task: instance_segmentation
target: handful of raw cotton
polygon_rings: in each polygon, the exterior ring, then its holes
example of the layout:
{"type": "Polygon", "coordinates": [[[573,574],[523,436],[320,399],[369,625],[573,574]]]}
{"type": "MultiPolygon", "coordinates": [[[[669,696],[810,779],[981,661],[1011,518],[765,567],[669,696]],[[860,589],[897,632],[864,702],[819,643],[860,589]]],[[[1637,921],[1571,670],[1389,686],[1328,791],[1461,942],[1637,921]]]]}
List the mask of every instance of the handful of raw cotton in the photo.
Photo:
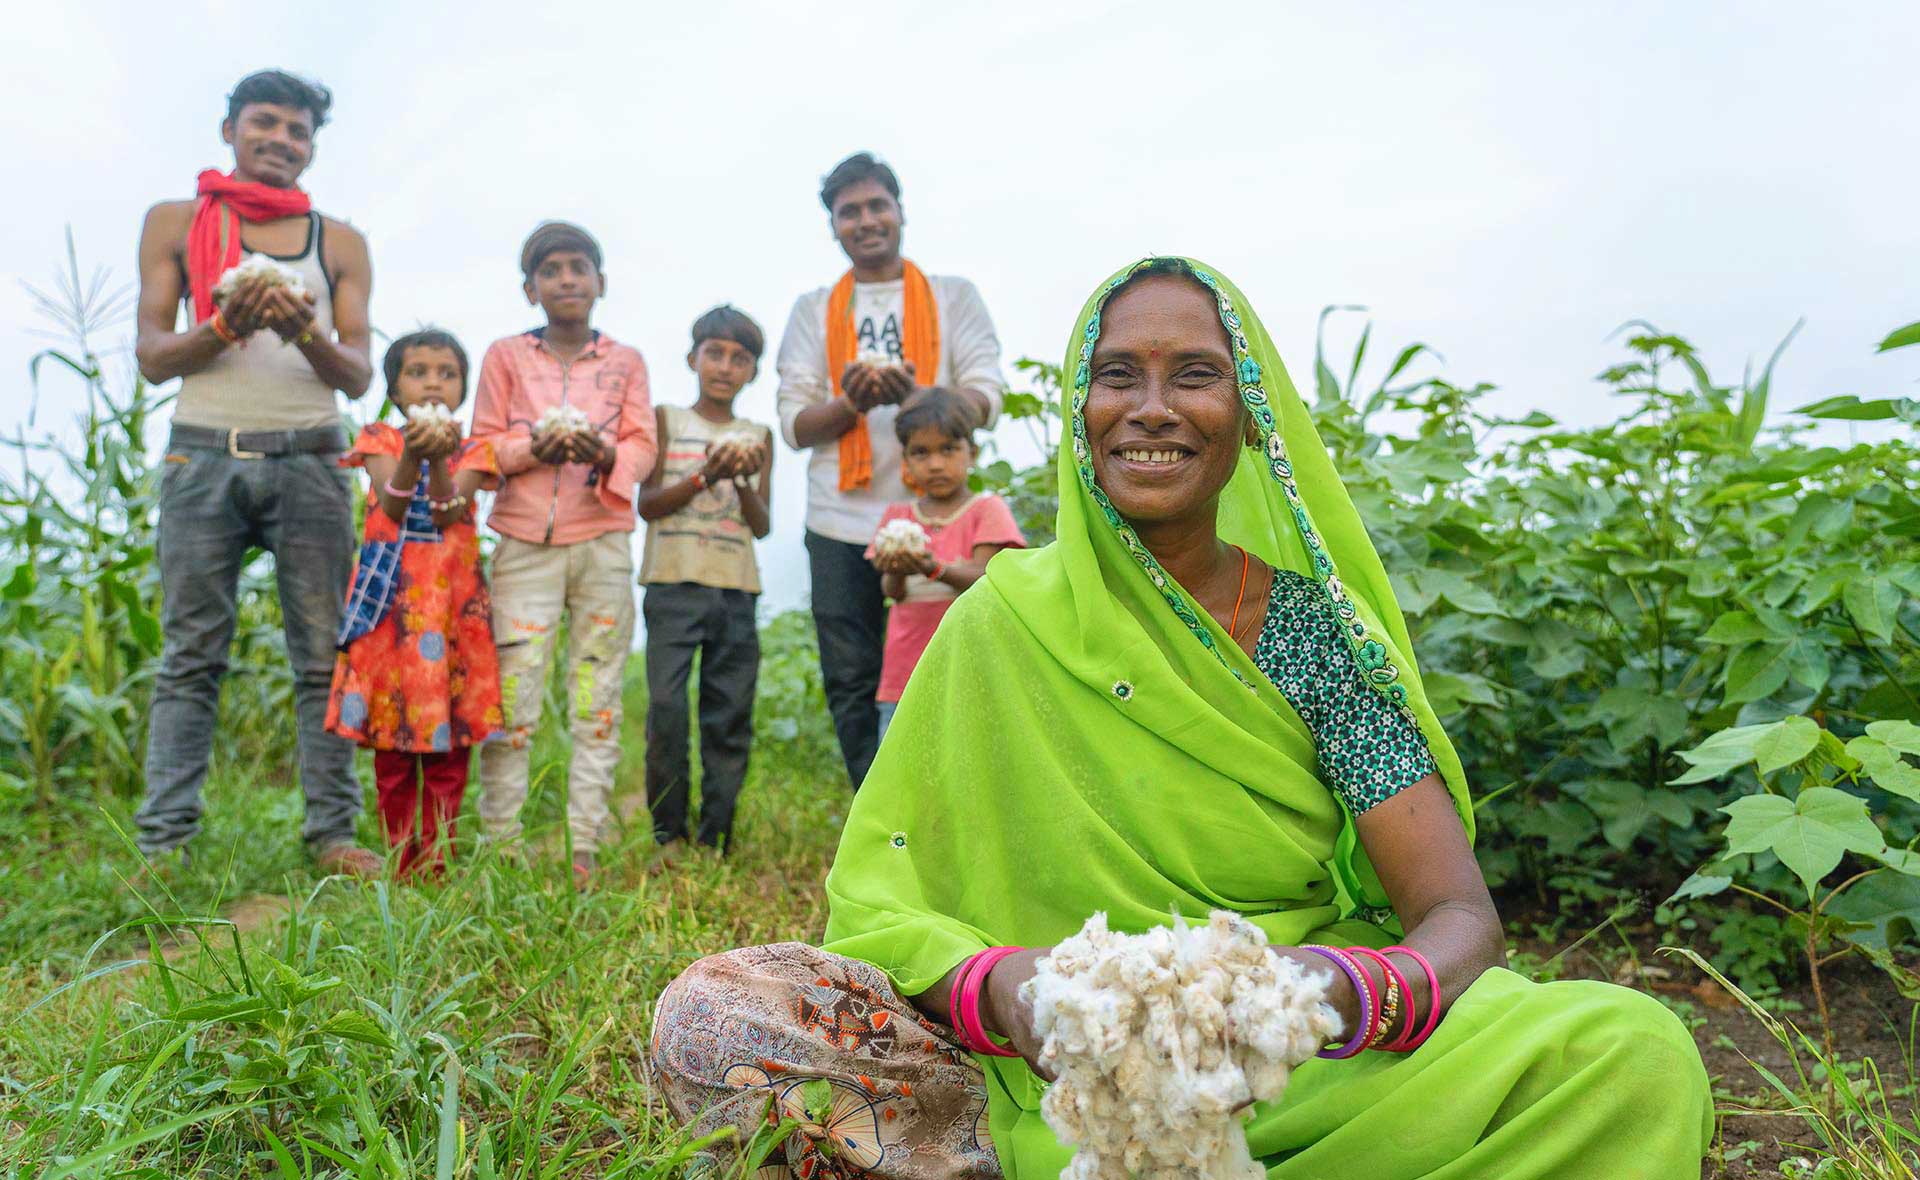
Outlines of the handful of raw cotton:
{"type": "Polygon", "coordinates": [[[1264,932],[1240,915],[1215,911],[1206,927],[1168,926],[1132,936],[1109,931],[1104,913],[1095,913],[1078,934],[1054,947],[1022,989],[1044,1044],[1039,1060],[1058,1074],[1042,1101],[1042,1115],[1060,1140],[1078,1149],[1061,1180],[1171,1180],[1183,1178],[1262,1180],[1266,1171],[1249,1157],[1241,1116],[1247,1106],[1281,1095],[1294,1067],[1311,1056],[1339,1032],[1339,1016],[1325,1000],[1326,986],[1295,963],[1270,954],[1264,932]]]}
{"type": "Polygon", "coordinates": [[[592,425],[586,413],[575,405],[558,405],[546,409],[537,421],[534,431],[535,435],[562,434],[581,434],[590,431],[592,425]]]}
{"type": "Polygon", "coordinates": [[[407,414],[410,422],[437,425],[451,424],[454,419],[451,410],[443,404],[432,402],[422,402],[408,407],[407,414]]]}
{"type": "Polygon", "coordinates": [[[878,530],[873,543],[876,554],[884,557],[905,556],[919,556],[928,552],[930,547],[930,536],[920,524],[910,519],[901,518],[889,521],[878,530]]]}
{"type": "Polygon", "coordinates": [[[748,455],[758,450],[762,436],[757,428],[736,426],[722,433],[709,446],[709,455],[733,455],[737,461],[744,462],[748,455]]]}
{"type": "Polygon", "coordinates": [[[301,275],[292,268],[267,255],[256,253],[248,255],[237,265],[223,273],[211,292],[216,304],[224,304],[243,282],[257,281],[268,287],[286,286],[296,295],[304,295],[306,291],[301,275]]]}

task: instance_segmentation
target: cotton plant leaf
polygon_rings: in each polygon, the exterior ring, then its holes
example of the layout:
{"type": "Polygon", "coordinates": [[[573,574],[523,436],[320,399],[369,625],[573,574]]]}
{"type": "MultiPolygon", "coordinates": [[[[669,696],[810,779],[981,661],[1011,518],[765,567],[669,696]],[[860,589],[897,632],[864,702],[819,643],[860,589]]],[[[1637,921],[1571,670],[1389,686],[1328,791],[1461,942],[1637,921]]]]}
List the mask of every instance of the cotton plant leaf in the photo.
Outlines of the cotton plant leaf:
{"type": "Polygon", "coordinates": [[[1920,933],[1920,877],[1900,872],[1882,872],[1862,880],[1845,891],[1831,903],[1828,911],[1861,926],[1846,937],[1858,945],[1886,949],[1914,940],[1920,933]]]}
{"type": "Polygon", "coordinates": [[[1672,781],[1675,786],[1717,780],[1755,759],[1758,742],[1763,733],[1773,728],[1774,723],[1732,727],[1716,732],[1698,746],[1678,752],[1680,757],[1692,765],[1692,769],[1672,781]]]}
{"type": "Polygon", "coordinates": [[[1792,716],[1781,720],[1759,737],[1755,744],[1755,761],[1758,772],[1763,776],[1800,762],[1813,752],[1819,742],[1821,730],[1817,723],[1803,716],[1792,716]]]}
{"type": "Polygon", "coordinates": [[[1863,799],[1834,788],[1815,787],[1802,791],[1795,800],[1775,795],[1751,795],[1720,809],[1730,817],[1725,834],[1730,854],[1771,852],[1799,878],[1811,898],[1822,878],[1836,868],[1847,851],[1873,855],[1885,849],[1884,838],[1869,816],[1863,799]]]}

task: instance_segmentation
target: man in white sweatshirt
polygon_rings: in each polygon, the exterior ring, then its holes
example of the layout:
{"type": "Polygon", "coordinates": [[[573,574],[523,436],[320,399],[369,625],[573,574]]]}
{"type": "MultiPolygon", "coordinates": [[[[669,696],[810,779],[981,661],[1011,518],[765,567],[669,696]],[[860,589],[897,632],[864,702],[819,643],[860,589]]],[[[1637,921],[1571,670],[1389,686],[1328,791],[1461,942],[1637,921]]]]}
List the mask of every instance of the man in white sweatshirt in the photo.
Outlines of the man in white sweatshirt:
{"type": "Polygon", "coordinates": [[[856,791],[873,759],[878,741],[877,691],[882,665],[886,612],[879,574],[863,555],[888,504],[908,498],[892,418],[916,386],[937,385],[958,391],[974,405],[983,428],[994,425],[1004,389],[999,342],[987,311],[974,285],[964,278],[925,274],[900,252],[904,219],[898,179],[889,167],[864,151],[841,161],[823,181],[821,193],[832,231],[852,266],[834,285],[803,294],[795,303],[777,354],[778,408],[783,436],[794,449],[810,450],[805,544],[809,554],[812,605],[825,690],[848,773],[856,791]]]}

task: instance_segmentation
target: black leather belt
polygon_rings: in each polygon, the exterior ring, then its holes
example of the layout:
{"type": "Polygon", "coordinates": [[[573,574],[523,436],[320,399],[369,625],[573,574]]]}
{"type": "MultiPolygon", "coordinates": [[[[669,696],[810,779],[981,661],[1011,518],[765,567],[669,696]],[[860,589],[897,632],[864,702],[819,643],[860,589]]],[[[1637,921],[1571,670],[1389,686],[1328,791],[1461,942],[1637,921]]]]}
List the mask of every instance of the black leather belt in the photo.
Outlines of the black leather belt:
{"type": "Polygon", "coordinates": [[[185,424],[174,424],[170,431],[169,446],[221,450],[233,458],[252,459],[298,454],[344,452],[347,448],[346,434],[340,426],[329,426],[287,430],[225,430],[185,424]]]}

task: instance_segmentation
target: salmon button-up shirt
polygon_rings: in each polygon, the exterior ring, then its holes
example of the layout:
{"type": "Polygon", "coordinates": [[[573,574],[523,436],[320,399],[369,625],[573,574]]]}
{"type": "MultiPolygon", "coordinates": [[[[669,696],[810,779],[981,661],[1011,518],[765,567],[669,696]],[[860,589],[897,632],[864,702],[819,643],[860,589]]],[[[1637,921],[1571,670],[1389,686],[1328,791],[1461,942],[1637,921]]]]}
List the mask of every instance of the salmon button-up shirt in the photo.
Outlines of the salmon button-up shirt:
{"type": "Polygon", "coordinates": [[[544,327],[493,342],[485,354],[478,377],[472,434],[491,443],[505,481],[495,500],[487,523],[498,534],[529,542],[565,545],[635,528],[635,498],[638,485],[651,473],[657,454],[656,429],[645,362],[638,351],[597,330],[587,350],[566,363],[544,342],[544,327]],[[603,473],[582,464],[546,465],[535,459],[531,449],[533,428],[547,410],[562,406],[577,406],[615,453],[611,469],[603,473]]]}

